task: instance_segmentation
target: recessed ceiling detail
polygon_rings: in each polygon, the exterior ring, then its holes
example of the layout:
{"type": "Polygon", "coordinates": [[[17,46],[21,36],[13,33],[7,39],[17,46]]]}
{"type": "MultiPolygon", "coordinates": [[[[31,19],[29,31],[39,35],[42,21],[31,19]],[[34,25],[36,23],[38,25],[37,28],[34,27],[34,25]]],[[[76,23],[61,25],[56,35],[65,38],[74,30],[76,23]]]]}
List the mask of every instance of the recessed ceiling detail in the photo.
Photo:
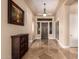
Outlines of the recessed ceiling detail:
{"type": "Polygon", "coordinates": [[[42,15],[44,11],[44,3],[46,3],[46,13],[49,15],[53,15],[53,14],[55,11],[58,4],[59,0],[25,0],[27,4],[28,5],[35,15],[42,15]]]}

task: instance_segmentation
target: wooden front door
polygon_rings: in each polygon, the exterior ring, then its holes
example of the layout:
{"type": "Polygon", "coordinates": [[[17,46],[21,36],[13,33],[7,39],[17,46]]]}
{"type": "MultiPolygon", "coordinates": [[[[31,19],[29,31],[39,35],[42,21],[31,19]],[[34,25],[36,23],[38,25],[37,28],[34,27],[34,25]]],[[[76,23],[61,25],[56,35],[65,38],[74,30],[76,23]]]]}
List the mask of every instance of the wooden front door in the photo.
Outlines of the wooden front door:
{"type": "Polygon", "coordinates": [[[43,40],[47,40],[48,38],[48,23],[42,23],[41,26],[41,39],[43,40]]]}

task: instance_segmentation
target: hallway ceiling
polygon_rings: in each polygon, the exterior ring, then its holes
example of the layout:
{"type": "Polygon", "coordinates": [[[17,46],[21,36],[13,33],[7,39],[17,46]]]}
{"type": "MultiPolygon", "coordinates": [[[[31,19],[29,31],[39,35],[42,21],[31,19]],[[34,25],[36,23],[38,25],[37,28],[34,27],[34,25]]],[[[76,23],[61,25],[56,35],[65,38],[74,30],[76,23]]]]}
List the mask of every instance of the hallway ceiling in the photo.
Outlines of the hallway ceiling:
{"type": "Polygon", "coordinates": [[[73,4],[75,2],[79,0],[25,0],[25,1],[35,16],[36,15],[42,15],[44,11],[44,3],[46,3],[46,11],[47,15],[54,15],[57,11],[59,7],[63,2],[64,1],[66,1],[66,4],[69,5],[73,4]]]}
{"type": "Polygon", "coordinates": [[[42,15],[44,11],[43,8],[44,10],[44,3],[46,3],[46,11],[48,15],[53,15],[56,9],[56,8],[58,5],[59,0],[25,0],[27,4],[35,15],[42,15]]]}

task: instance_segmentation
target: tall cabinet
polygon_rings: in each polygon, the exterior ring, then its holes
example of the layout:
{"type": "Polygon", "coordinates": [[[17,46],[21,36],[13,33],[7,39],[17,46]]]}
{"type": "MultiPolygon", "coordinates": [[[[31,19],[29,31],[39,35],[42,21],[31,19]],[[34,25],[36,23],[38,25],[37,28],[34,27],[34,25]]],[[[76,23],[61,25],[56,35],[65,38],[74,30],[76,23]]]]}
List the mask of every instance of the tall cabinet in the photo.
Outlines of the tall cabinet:
{"type": "Polygon", "coordinates": [[[28,34],[21,34],[19,35],[15,35],[11,36],[12,40],[12,59],[21,59],[24,54],[28,51],[28,34]]]}

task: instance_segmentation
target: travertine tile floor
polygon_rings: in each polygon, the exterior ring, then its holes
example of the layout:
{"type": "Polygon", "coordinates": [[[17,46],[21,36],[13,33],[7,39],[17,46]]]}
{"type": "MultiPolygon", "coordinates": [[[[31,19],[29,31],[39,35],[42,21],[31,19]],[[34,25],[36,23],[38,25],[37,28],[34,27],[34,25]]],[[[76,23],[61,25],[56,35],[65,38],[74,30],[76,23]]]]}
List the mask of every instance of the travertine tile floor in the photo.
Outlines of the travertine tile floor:
{"type": "Polygon", "coordinates": [[[29,49],[27,53],[24,55],[22,59],[77,59],[77,48],[60,48],[60,47],[57,42],[56,40],[43,41],[37,40],[36,40],[29,49]]]}

